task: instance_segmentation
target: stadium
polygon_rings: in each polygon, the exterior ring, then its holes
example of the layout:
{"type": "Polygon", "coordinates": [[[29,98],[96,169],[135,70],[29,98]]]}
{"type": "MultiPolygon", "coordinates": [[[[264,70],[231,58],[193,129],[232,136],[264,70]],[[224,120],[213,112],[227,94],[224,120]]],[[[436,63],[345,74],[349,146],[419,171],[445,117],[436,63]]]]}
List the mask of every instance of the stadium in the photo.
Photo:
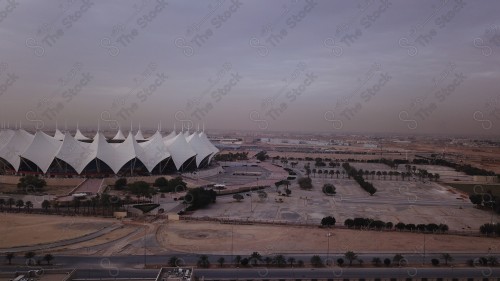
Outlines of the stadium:
{"type": "Polygon", "coordinates": [[[193,171],[208,166],[215,155],[219,151],[210,141],[204,131],[176,133],[175,129],[169,134],[165,136],[158,130],[151,136],[145,139],[140,129],[134,135],[131,131],[126,138],[120,128],[113,138],[107,139],[99,129],[92,139],[87,137],[77,128],[74,136],[67,132],[63,133],[57,127],[53,136],[39,130],[33,134],[23,129],[0,129],[0,172],[9,175],[39,174],[48,177],[71,177],[75,176],[84,177],[133,176],[141,176],[165,174],[179,172],[193,171]]]}

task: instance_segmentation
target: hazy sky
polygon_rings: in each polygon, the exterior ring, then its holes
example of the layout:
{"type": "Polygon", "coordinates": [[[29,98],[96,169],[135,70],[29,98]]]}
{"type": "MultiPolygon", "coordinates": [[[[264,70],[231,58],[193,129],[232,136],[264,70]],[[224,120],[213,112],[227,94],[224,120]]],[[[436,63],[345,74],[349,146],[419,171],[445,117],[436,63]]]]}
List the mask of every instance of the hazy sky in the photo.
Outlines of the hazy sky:
{"type": "Polygon", "coordinates": [[[114,128],[118,122],[127,131],[131,121],[144,127],[156,127],[159,121],[167,128],[206,123],[206,129],[288,130],[301,131],[431,133],[499,134],[500,124],[500,1],[417,0],[303,1],[296,0],[274,1],[139,1],[55,0],[51,1],[1,0],[0,5],[0,117],[3,124],[22,121],[25,128],[52,127],[58,119],[59,125],[96,127],[99,119],[102,128],[114,128]]]}

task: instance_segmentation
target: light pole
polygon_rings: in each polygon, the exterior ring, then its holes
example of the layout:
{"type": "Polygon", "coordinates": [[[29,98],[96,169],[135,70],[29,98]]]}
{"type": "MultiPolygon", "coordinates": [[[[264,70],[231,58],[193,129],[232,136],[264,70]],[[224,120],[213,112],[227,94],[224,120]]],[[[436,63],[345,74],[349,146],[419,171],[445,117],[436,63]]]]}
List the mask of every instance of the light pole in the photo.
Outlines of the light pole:
{"type": "Polygon", "coordinates": [[[326,264],[328,265],[330,264],[329,257],[329,256],[330,238],[332,235],[329,231],[327,234],[327,246],[328,244],[327,251],[326,264]]]}

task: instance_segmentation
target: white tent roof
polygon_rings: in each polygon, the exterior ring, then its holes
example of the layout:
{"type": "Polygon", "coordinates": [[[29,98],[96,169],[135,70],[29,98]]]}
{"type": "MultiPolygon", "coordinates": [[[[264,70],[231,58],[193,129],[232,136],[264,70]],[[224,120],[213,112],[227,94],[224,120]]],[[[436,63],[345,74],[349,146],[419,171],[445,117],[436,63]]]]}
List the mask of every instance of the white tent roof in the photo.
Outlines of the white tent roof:
{"type": "Polygon", "coordinates": [[[8,141],[0,150],[0,158],[2,158],[12,165],[17,172],[20,166],[21,158],[20,160],[20,155],[24,153],[34,139],[34,136],[24,130],[20,129],[15,131],[8,141]]]}
{"type": "Polygon", "coordinates": [[[212,152],[212,154],[209,159],[210,162],[215,155],[215,154],[219,153],[220,150],[212,144],[204,132],[200,132],[202,133],[199,133],[200,140],[205,143],[205,144],[212,152]]]}
{"type": "Polygon", "coordinates": [[[143,135],[141,130],[139,129],[136,134],[135,137],[136,140],[144,141],[145,139],[143,135]]]}
{"type": "Polygon", "coordinates": [[[158,130],[157,130],[154,135],[150,136],[151,137],[146,138],[146,140],[150,140],[156,137],[154,136],[157,134],[159,134],[162,139],[163,137],[160,131],[158,130]]]}
{"type": "Polygon", "coordinates": [[[5,145],[9,144],[8,143],[15,134],[15,130],[9,130],[11,129],[3,130],[4,129],[0,130],[0,151],[5,145]]]}
{"type": "Polygon", "coordinates": [[[118,132],[116,134],[112,139],[113,140],[117,140],[121,141],[125,140],[125,137],[121,130],[121,128],[119,128],[118,132]]]}
{"type": "MultiPolygon", "coordinates": [[[[38,166],[45,174],[55,158],[62,160],[72,167],[80,174],[90,162],[99,159],[107,165],[116,173],[129,161],[135,158],[140,160],[150,172],[162,161],[171,157],[177,170],[188,160],[195,157],[197,166],[208,156],[213,158],[213,153],[219,151],[210,142],[203,133],[195,133],[185,138],[184,133],[175,134],[175,131],[163,138],[159,130],[147,141],[140,143],[136,141],[134,136],[131,132],[123,143],[117,144],[108,143],[102,133],[98,132],[91,143],[79,141],[67,132],[61,141],[40,131],[33,135],[23,130],[0,130],[0,157],[6,161],[18,172],[22,157],[29,160],[38,166]]],[[[78,129],[76,134],[82,137],[81,133],[78,129]]]]}
{"type": "Polygon", "coordinates": [[[142,154],[142,147],[139,146],[134,137],[132,133],[130,132],[126,140],[114,149],[116,150],[113,160],[110,166],[116,174],[121,168],[127,163],[137,157],[138,154],[142,154]]]}
{"type": "Polygon", "coordinates": [[[175,130],[173,131],[162,139],[166,140],[164,141],[175,138],[177,134],[175,130]]]}
{"type": "Polygon", "coordinates": [[[106,139],[101,132],[97,132],[95,137],[89,148],[91,151],[91,155],[86,165],[96,158],[102,161],[106,164],[116,173],[118,172],[119,168],[116,171],[115,154],[115,148],[110,144],[106,140],[106,139]]]}
{"type": "Polygon", "coordinates": [[[64,139],[64,134],[57,128],[56,128],[54,136],[55,139],[61,141],[64,139]]]}
{"type": "Polygon", "coordinates": [[[41,131],[37,131],[32,142],[31,143],[24,153],[21,154],[22,157],[29,160],[35,164],[45,173],[46,173],[54,159],[56,154],[61,146],[62,143],[58,140],[52,137],[41,131]]]}
{"type": "Polygon", "coordinates": [[[196,153],[196,163],[197,167],[199,167],[202,161],[213,153],[211,149],[202,141],[197,133],[194,133],[188,137],[187,141],[191,147],[196,153]]]}
{"type": "Polygon", "coordinates": [[[82,172],[88,163],[86,160],[91,157],[92,153],[89,148],[90,144],[77,141],[76,139],[72,137],[70,133],[66,133],[63,141],[58,152],[56,153],[55,157],[62,160],[75,169],[75,171],[79,174],[82,172]]]}
{"type": "Polygon", "coordinates": [[[81,141],[85,140],[89,140],[91,139],[87,137],[82,134],[81,132],[77,127],[77,130],[74,137],[75,139],[81,141]]]}
{"type": "Polygon", "coordinates": [[[177,135],[177,136],[171,139],[167,139],[164,143],[166,144],[169,151],[176,167],[178,170],[187,160],[196,155],[196,153],[190,146],[187,142],[182,132],[177,135]]]}
{"type": "Polygon", "coordinates": [[[142,148],[142,155],[138,154],[138,157],[148,170],[150,172],[162,161],[170,157],[171,156],[164,142],[160,132],[157,131],[148,141],[140,143],[139,144],[142,148]]]}

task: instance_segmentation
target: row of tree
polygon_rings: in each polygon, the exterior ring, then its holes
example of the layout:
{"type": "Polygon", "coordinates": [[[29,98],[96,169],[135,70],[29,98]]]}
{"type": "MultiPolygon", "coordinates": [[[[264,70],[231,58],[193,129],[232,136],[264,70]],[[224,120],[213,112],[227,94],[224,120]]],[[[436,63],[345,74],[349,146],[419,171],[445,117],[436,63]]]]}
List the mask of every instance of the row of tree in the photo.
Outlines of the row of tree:
{"type": "Polygon", "coordinates": [[[362,176],[358,174],[358,172],[355,168],[350,166],[349,163],[345,162],[347,163],[343,163],[343,167],[347,172],[347,174],[355,180],[360,186],[372,196],[376,193],[377,189],[370,183],[365,181],[363,177],[362,176]]]}
{"type": "Polygon", "coordinates": [[[29,201],[24,202],[24,201],[20,199],[16,200],[13,198],[3,199],[5,198],[0,198],[0,211],[3,211],[5,206],[9,206],[9,210],[13,210],[14,205],[17,209],[19,213],[22,209],[28,212],[33,208],[33,202],[29,201]]]}
{"type": "Polygon", "coordinates": [[[214,160],[217,161],[233,161],[244,160],[248,160],[248,152],[241,152],[234,153],[231,152],[222,154],[217,154],[214,156],[214,160]]]}
{"type": "Polygon", "coordinates": [[[386,222],[379,220],[375,220],[368,218],[356,218],[352,219],[346,219],[343,225],[349,228],[360,229],[368,229],[381,230],[385,229],[390,230],[395,229],[401,231],[421,232],[438,233],[446,233],[449,229],[446,224],[440,224],[438,225],[433,223],[427,224],[407,224],[400,222],[394,225],[392,222],[386,222]]]}
{"type": "Polygon", "coordinates": [[[487,223],[480,226],[480,231],[481,233],[489,236],[492,235],[500,236],[500,223],[487,223]]]}
{"type": "MultiPolygon", "coordinates": [[[[250,256],[244,257],[237,255],[233,261],[234,266],[243,266],[243,267],[264,265],[267,267],[283,267],[287,266],[294,267],[294,265],[301,267],[305,266],[304,262],[293,257],[287,257],[280,254],[272,256],[263,256],[257,252],[253,252],[250,256]]],[[[364,264],[364,260],[360,258],[358,254],[352,251],[348,251],[334,261],[328,258],[325,262],[320,255],[313,255],[310,259],[311,266],[318,268],[327,265],[331,266],[334,263],[341,267],[347,264],[347,265],[352,266],[354,262],[357,262],[360,266],[364,264]]],[[[371,261],[372,265],[378,267],[384,265],[387,267],[394,265],[401,267],[408,266],[408,260],[401,254],[395,254],[392,259],[388,258],[382,259],[378,257],[374,257],[371,261]]],[[[440,263],[440,259],[444,261],[445,265],[454,260],[452,256],[448,253],[442,253],[438,259],[436,258],[431,259],[431,263],[437,267],[440,263]]],[[[197,262],[197,266],[203,268],[209,268],[211,265],[208,255],[200,255],[197,262]]],[[[489,264],[494,265],[498,264],[496,257],[491,257],[487,258],[479,258],[475,264],[485,265],[489,264]]],[[[174,267],[178,267],[185,266],[182,260],[177,257],[173,256],[168,261],[169,266],[174,267]]],[[[226,259],[220,256],[217,260],[217,264],[222,268],[226,263],[226,259]]]]}
{"type": "MultiPolygon", "coordinates": [[[[44,260],[49,266],[54,259],[53,255],[49,253],[44,255],[44,256],[37,258],[36,257],[36,253],[32,251],[29,251],[24,254],[24,258],[26,259],[26,265],[30,266],[31,265],[41,265],[44,260]]],[[[6,260],[7,260],[9,265],[13,264],[12,263],[12,259],[14,259],[16,253],[12,252],[7,252],[5,256],[6,260]]]]}

